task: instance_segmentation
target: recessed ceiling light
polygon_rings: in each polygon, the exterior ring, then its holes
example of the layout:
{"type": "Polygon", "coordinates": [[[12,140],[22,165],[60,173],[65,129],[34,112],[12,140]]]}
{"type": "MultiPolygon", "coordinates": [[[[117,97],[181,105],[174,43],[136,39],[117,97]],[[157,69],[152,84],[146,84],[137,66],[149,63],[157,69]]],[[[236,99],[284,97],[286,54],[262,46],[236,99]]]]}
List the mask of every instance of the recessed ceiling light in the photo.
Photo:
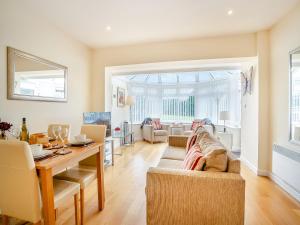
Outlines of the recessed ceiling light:
{"type": "Polygon", "coordinates": [[[111,30],[111,27],[110,26],[106,26],[106,30],[109,31],[111,30]]]}
{"type": "Polygon", "coordinates": [[[227,13],[229,16],[233,14],[233,10],[231,9],[227,11],[227,13]]]}

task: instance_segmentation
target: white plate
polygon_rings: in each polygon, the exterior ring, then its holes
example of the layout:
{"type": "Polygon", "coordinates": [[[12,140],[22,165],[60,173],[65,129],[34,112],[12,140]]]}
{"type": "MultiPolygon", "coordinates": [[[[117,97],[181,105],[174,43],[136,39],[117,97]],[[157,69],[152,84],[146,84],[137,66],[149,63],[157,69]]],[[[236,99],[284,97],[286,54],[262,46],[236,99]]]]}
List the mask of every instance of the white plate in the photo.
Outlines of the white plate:
{"type": "Polygon", "coordinates": [[[87,139],[84,141],[79,141],[73,140],[69,142],[69,144],[74,145],[83,145],[91,143],[93,140],[91,139],[87,139]]]}

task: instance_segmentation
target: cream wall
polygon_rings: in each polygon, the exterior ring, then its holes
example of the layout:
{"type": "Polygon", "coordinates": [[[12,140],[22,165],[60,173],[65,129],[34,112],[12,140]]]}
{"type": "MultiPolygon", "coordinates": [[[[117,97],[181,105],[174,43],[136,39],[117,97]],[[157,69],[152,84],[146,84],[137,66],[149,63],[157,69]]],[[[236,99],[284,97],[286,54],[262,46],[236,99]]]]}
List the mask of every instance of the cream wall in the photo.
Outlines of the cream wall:
{"type": "Polygon", "coordinates": [[[92,88],[92,109],[95,111],[104,111],[104,97],[105,89],[104,87],[105,67],[112,66],[160,62],[176,61],[206,59],[227,58],[244,57],[251,57],[256,55],[256,34],[246,34],[244,35],[226,36],[222,37],[208,38],[203,38],[195,40],[179,41],[137,45],[99,49],[94,50],[92,60],[92,77],[93,81],[92,88]]]}
{"type": "Polygon", "coordinates": [[[300,46],[300,3],[290,13],[271,29],[270,34],[271,60],[271,89],[270,96],[272,96],[271,101],[271,129],[272,133],[270,141],[270,144],[276,143],[293,149],[300,152],[300,146],[293,145],[289,141],[289,112],[288,108],[289,96],[289,52],[300,46]]]}
{"type": "Polygon", "coordinates": [[[21,123],[22,117],[26,117],[28,121],[28,125],[30,132],[46,131],[48,123],[62,122],[71,124],[73,133],[78,133],[82,120],[82,112],[86,111],[90,109],[90,73],[91,51],[79,42],[75,41],[56,28],[41,19],[28,9],[19,6],[18,1],[14,0],[1,1],[0,16],[0,119],[11,122],[17,125],[21,123]],[[68,67],[68,103],[54,103],[27,101],[7,100],[6,91],[6,49],[7,45],[49,60],[68,67]]]}

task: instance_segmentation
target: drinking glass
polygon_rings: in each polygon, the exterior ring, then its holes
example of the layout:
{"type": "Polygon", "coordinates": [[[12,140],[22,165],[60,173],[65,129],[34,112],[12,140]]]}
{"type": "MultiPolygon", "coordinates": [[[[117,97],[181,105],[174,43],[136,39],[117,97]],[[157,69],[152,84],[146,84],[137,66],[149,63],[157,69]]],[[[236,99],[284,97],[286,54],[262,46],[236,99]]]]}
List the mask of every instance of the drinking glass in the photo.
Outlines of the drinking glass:
{"type": "Polygon", "coordinates": [[[55,138],[56,142],[58,142],[58,139],[60,135],[62,129],[61,126],[54,126],[52,129],[53,134],[55,138]]]}
{"type": "Polygon", "coordinates": [[[59,133],[59,137],[61,141],[63,148],[62,147],[62,152],[66,151],[65,150],[65,140],[68,138],[69,134],[69,129],[67,127],[63,127],[61,130],[60,135],[59,133]]]}

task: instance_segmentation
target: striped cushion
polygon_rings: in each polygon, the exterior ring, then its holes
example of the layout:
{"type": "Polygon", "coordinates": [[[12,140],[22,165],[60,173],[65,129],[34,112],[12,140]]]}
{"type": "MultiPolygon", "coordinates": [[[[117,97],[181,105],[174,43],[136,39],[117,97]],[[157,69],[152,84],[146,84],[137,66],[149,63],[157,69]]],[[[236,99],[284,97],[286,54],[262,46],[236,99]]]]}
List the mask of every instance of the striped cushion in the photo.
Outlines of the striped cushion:
{"type": "Polygon", "coordinates": [[[197,138],[197,135],[195,134],[191,134],[193,135],[189,136],[187,141],[186,148],[186,154],[196,142],[197,138]]]}
{"type": "Polygon", "coordinates": [[[183,168],[189,170],[196,170],[201,171],[205,162],[205,160],[204,156],[201,151],[199,144],[194,144],[187,154],[183,163],[183,168]]]}
{"type": "Polygon", "coordinates": [[[162,129],[162,125],[160,123],[160,119],[153,119],[151,123],[154,129],[154,130],[158,130],[162,129]]]}
{"type": "Polygon", "coordinates": [[[195,121],[195,119],[192,123],[191,130],[195,131],[199,126],[203,126],[204,125],[203,121],[195,121]]]}

